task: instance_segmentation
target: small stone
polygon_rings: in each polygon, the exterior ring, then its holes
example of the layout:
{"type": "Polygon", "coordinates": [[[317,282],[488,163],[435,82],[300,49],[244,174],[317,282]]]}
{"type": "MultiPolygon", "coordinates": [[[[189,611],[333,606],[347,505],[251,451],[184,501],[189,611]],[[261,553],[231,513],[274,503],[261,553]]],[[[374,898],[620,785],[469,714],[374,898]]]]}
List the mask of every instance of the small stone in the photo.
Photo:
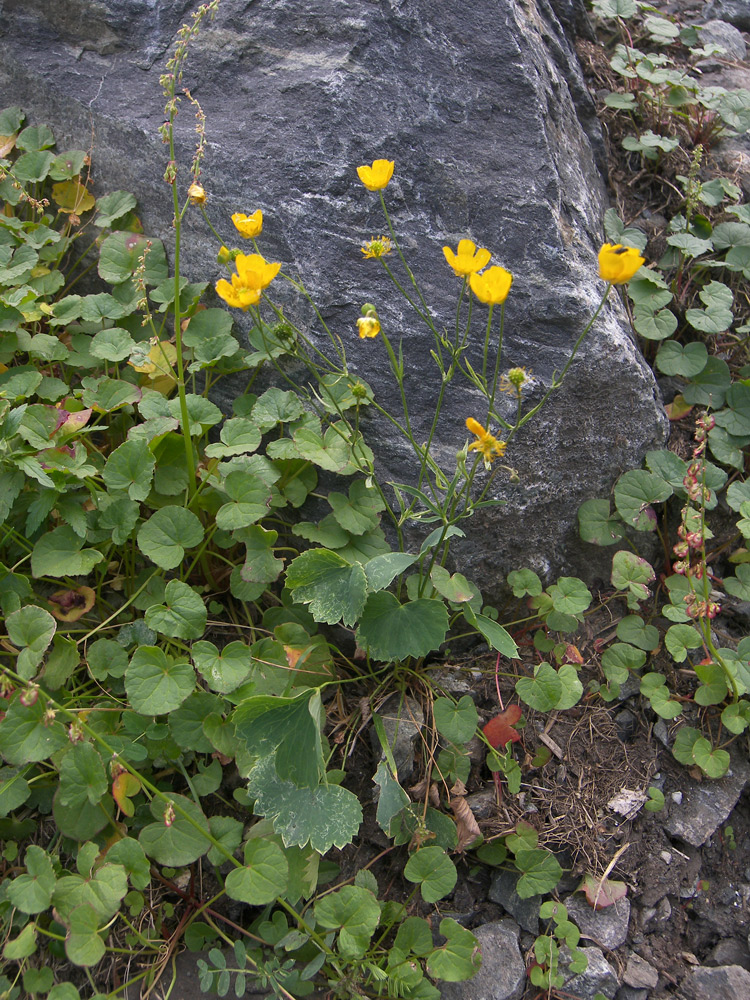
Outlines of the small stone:
{"type": "Polygon", "coordinates": [[[729,816],[750,777],[750,763],[737,753],[733,753],[729,772],[721,779],[693,784],[684,793],[678,809],[672,808],[664,825],[667,832],[695,847],[701,846],[729,816]]]}
{"type": "Polygon", "coordinates": [[[471,809],[476,819],[486,819],[495,813],[497,807],[496,802],[496,793],[494,788],[478,791],[466,796],[465,800],[471,809]]]}
{"type": "Polygon", "coordinates": [[[569,916],[579,927],[582,936],[609,950],[613,950],[623,944],[627,938],[630,914],[630,901],[625,897],[610,906],[600,910],[595,910],[580,896],[570,896],[565,901],[569,916]]]}
{"type": "Polygon", "coordinates": [[[617,992],[615,996],[615,1000],[647,1000],[649,993],[648,989],[640,988],[635,988],[624,984],[617,992]]]}
{"type": "Polygon", "coordinates": [[[667,920],[672,916],[672,907],[668,898],[665,896],[657,903],[655,918],[659,923],[667,920]]]}
{"type": "Polygon", "coordinates": [[[672,858],[672,854],[668,851],[660,851],[660,856],[667,865],[671,864],[672,858]]]}
{"type": "Polygon", "coordinates": [[[723,20],[712,20],[701,26],[699,33],[699,45],[706,47],[712,45],[721,46],[724,51],[717,53],[718,57],[731,61],[743,61],[747,53],[747,47],[741,32],[737,28],[723,20]]]}
{"type": "Polygon", "coordinates": [[[658,974],[655,968],[648,962],[636,954],[631,954],[628,960],[625,972],[623,976],[624,983],[630,986],[638,988],[655,988],[658,982],[658,974]]]}
{"type": "Polygon", "coordinates": [[[739,966],[733,965],[710,968],[700,966],[692,968],[681,982],[680,988],[686,1000],[739,1000],[750,996],[750,973],[739,966]]]}
{"type": "Polygon", "coordinates": [[[519,927],[508,919],[483,925],[474,930],[482,952],[482,964],[478,973],[469,981],[441,984],[442,1000],[520,1000],[526,984],[525,966],[518,943],[519,927]]]}
{"type": "Polygon", "coordinates": [[[523,899],[519,897],[516,891],[518,876],[509,871],[501,871],[493,880],[488,893],[488,898],[503,907],[523,929],[535,935],[539,934],[539,911],[541,903],[541,896],[534,896],[523,899]]]}
{"type": "Polygon", "coordinates": [[[734,938],[728,938],[718,942],[705,959],[706,965],[715,966],[740,966],[750,972],[750,949],[745,941],[734,938]]]}
{"type": "MultiPolygon", "coordinates": [[[[610,1000],[614,997],[619,985],[616,973],[599,948],[593,947],[579,948],[585,955],[588,961],[588,969],[584,972],[566,980],[564,988],[565,994],[574,996],[580,1000],[593,1000],[597,993],[601,993],[610,1000]]],[[[482,994],[476,993],[472,995],[475,1000],[482,994]]]]}
{"type": "Polygon", "coordinates": [[[704,11],[703,16],[721,20],[729,23],[740,30],[750,32],[750,7],[746,0],[711,0],[704,11]]]}
{"type": "Polygon", "coordinates": [[[683,793],[679,790],[671,793],[671,797],[673,802],[677,804],[681,804],[683,799],[683,793]]]}
{"type": "Polygon", "coordinates": [[[653,727],[653,734],[665,747],[669,747],[669,735],[665,720],[659,718],[653,727]]]}

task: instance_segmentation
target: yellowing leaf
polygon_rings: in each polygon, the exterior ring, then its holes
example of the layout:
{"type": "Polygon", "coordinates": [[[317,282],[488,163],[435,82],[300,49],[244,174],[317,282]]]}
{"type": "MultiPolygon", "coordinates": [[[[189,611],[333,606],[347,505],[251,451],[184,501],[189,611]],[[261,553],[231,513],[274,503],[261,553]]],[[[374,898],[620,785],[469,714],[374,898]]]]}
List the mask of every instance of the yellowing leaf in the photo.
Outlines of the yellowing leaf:
{"type": "Polygon", "coordinates": [[[94,196],[78,181],[72,180],[58,183],[52,186],[52,197],[62,212],[78,215],[93,208],[96,202],[94,196]]]}
{"type": "Polygon", "coordinates": [[[146,360],[141,364],[135,364],[129,362],[135,371],[146,374],[153,379],[164,377],[174,377],[172,366],[176,363],[176,347],[168,341],[154,343],[148,353],[146,360]]]}
{"type": "Polygon", "coordinates": [[[126,771],[122,771],[113,781],[112,786],[112,795],[122,813],[129,817],[134,815],[135,808],[130,797],[137,795],[141,789],[141,785],[137,777],[126,771]]]}
{"type": "Polygon", "coordinates": [[[10,136],[4,136],[0,135],[0,157],[4,157],[14,148],[17,135],[14,134],[10,136]]]}

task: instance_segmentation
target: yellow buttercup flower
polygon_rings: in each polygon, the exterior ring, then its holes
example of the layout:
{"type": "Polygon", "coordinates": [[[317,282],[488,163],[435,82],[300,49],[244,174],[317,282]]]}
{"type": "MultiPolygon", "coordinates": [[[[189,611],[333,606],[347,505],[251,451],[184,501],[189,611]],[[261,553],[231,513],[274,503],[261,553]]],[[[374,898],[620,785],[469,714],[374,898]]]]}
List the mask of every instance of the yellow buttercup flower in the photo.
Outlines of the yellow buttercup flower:
{"type": "Polygon", "coordinates": [[[456,254],[450,247],[443,247],[445,258],[456,274],[464,277],[476,273],[486,266],[491,257],[490,251],[484,248],[477,249],[473,241],[467,239],[463,239],[459,242],[456,254]]]}
{"type": "Polygon", "coordinates": [[[215,284],[217,294],[232,307],[245,310],[259,301],[263,290],[267,287],[279,272],[281,264],[277,262],[269,263],[259,254],[237,254],[235,261],[237,273],[231,275],[231,283],[222,278],[215,284]]]}
{"type": "Polygon", "coordinates": [[[358,332],[361,339],[372,338],[376,337],[381,331],[381,327],[378,319],[374,316],[364,316],[357,319],[358,332]]]}
{"type": "Polygon", "coordinates": [[[630,247],[625,247],[619,244],[613,245],[605,243],[600,250],[598,256],[599,274],[602,279],[613,284],[623,284],[629,281],[645,262],[637,249],[630,247]]]}
{"type": "Polygon", "coordinates": [[[503,303],[507,297],[513,280],[512,275],[501,266],[493,266],[481,274],[471,273],[469,280],[471,289],[480,301],[489,305],[495,305],[503,303]]]}
{"type": "Polygon", "coordinates": [[[466,427],[478,439],[469,445],[468,451],[476,450],[482,454],[485,466],[489,468],[493,460],[504,455],[507,447],[506,442],[499,440],[473,418],[469,417],[466,421],[466,427]]]}
{"type": "Polygon", "coordinates": [[[188,196],[192,204],[201,206],[201,205],[205,204],[207,197],[206,193],[203,187],[196,183],[192,183],[188,189],[188,196]]]}
{"type": "Polygon", "coordinates": [[[386,188],[393,174],[395,163],[384,159],[378,159],[372,162],[372,166],[362,165],[357,168],[357,172],[360,180],[367,189],[371,191],[381,190],[386,188]]]}
{"type": "Polygon", "coordinates": [[[367,259],[377,259],[391,253],[392,249],[392,242],[390,238],[386,236],[381,236],[377,238],[372,238],[361,247],[361,251],[367,259]]]}
{"type": "Polygon", "coordinates": [[[256,238],[261,232],[263,224],[263,214],[261,210],[256,210],[251,216],[241,213],[236,213],[231,216],[231,220],[240,234],[246,239],[256,238]]]}

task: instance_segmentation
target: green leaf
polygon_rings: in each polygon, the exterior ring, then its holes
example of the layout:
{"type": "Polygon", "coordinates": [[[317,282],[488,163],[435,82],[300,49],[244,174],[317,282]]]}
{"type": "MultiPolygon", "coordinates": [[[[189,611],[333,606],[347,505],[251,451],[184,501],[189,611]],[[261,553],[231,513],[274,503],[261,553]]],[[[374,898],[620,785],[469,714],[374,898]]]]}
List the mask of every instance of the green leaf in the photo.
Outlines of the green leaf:
{"type": "Polygon", "coordinates": [[[615,503],[618,511],[625,522],[640,531],[653,531],[656,526],[655,516],[650,504],[667,500],[672,493],[672,487],[657,475],[641,470],[635,470],[624,473],[618,480],[615,486],[615,503]]]}
{"type": "Polygon", "coordinates": [[[420,599],[401,605],[395,596],[388,592],[381,591],[370,595],[361,616],[357,636],[359,645],[367,649],[370,655],[377,660],[402,660],[409,656],[422,657],[439,648],[444,640],[448,627],[448,616],[446,607],[441,600],[420,599]]]}
{"type": "Polygon", "coordinates": [[[695,257],[713,251],[713,242],[709,239],[702,239],[687,233],[680,233],[667,237],[667,243],[672,246],[680,250],[688,257],[695,257]]]}
{"type": "Polygon", "coordinates": [[[137,543],[142,552],[154,563],[162,569],[173,569],[180,565],[187,549],[195,547],[203,540],[204,532],[200,521],[194,513],[182,507],[171,505],[160,508],[141,526],[137,534],[137,543]]]}
{"type": "Polygon", "coordinates": [[[341,493],[333,492],[329,494],[328,501],[333,511],[333,516],[341,527],[352,534],[360,535],[378,526],[380,520],[379,513],[386,506],[375,488],[368,488],[364,480],[357,480],[350,487],[348,497],[341,493]]]}
{"type": "Polygon", "coordinates": [[[244,850],[244,868],[234,868],[226,877],[225,886],[228,896],[233,899],[255,906],[271,903],[276,897],[286,894],[289,872],[289,867],[284,853],[278,845],[268,840],[257,839],[246,842],[244,850]]]}
{"type": "Polygon", "coordinates": [[[169,713],[169,727],[171,735],[177,745],[186,750],[192,750],[198,753],[211,753],[214,748],[202,729],[206,718],[213,714],[220,716],[225,706],[221,699],[205,691],[196,690],[186,699],[179,708],[169,713]]]}
{"type": "Polygon", "coordinates": [[[691,379],[690,383],[683,389],[683,396],[687,404],[705,406],[716,410],[723,405],[731,380],[730,372],[727,364],[723,359],[711,356],[702,371],[691,379]]]}
{"type": "Polygon", "coordinates": [[[170,794],[169,799],[192,819],[193,824],[177,812],[169,826],[165,822],[165,805],[161,799],[153,798],[150,810],[156,821],[144,827],[139,836],[139,842],[145,853],[159,864],[180,867],[191,864],[204,854],[211,846],[210,842],[200,831],[208,833],[209,827],[205,816],[198,806],[191,800],[180,795],[170,794]]]}
{"type": "Polygon", "coordinates": [[[678,732],[672,750],[673,756],[681,763],[687,766],[692,766],[695,762],[693,751],[694,746],[697,741],[702,738],[700,733],[697,729],[687,726],[683,726],[678,732]]]}
{"type": "Polygon", "coordinates": [[[122,218],[136,208],[136,199],[131,193],[123,191],[116,191],[97,199],[97,212],[94,222],[100,228],[110,228],[115,221],[122,218]]]}
{"type": "Polygon", "coordinates": [[[612,567],[611,580],[615,589],[628,591],[628,606],[632,609],[637,609],[638,602],[647,599],[649,595],[648,585],[655,579],[655,572],[650,564],[645,560],[631,552],[622,550],[614,554],[612,567]]]}
{"type": "Polygon", "coordinates": [[[245,417],[238,417],[227,420],[222,426],[220,433],[220,443],[211,444],[206,447],[206,456],[213,458],[227,457],[254,452],[258,447],[261,441],[261,433],[259,428],[252,420],[245,417]]]}
{"type": "Polygon", "coordinates": [[[653,340],[663,340],[671,336],[677,328],[678,323],[677,319],[669,309],[663,309],[655,313],[648,310],[640,310],[636,307],[634,318],[634,327],[639,334],[646,339],[653,340]]]}
{"type": "Polygon", "coordinates": [[[281,836],[285,846],[305,847],[308,842],[314,850],[324,853],[334,846],[342,848],[351,842],[358,832],[362,819],[361,805],[354,794],[341,786],[332,784],[313,787],[300,787],[290,781],[281,781],[274,767],[273,758],[264,758],[251,772],[249,778],[249,791],[255,798],[254,813],[272,818],[275,831],[281,836]]]}
{"type": "Polygon", "coordinates": [[[581,699],[583,692],[583,687],[578,675],[578,672],[573,664],[564,664],[559,667],[557,672],[562,685],[562,694],[555,706],[556,710],[563,711],[574,707],[581,699]]]}
{"type": "MultiPolygon", "coordinates": [[[[85,905],[90,907],[98,919],[105,923],[118,911],[120,902],[127,892],[127,878],[123,866],[108,863],[103,865],[93,873],[65,875],[58,880],[52,896],[52,904],[64,920],[68,920],[79,906],[85,905]]],[[[84,845],[79,851],[79,862],[81,854],[88,845],[84,845]]],[[[95,858],[98,850],[92,852],[95,858]]]]}
{"type": "Polygon", "coordinates": [[[404,868],[404,876],[408,881],[419,884],[422,896],[425,902],[432,903],[450,894],[457,883],[457,871],[453,863],[441,847],[429,846],[416,851],[411,857],[404,868]]]}
{"type": "Polygon", "coordinates": [[[516,851],[515,858],[516,867],[523,873],[516,886],[516,892],[521,899],[525,899],[535,895],[541,895],[550,892],[559,881],[563,873],[562,869],[553,854],[547,850],[534,848],[516,851]]]}
{"type": "Polygon", "coordinates": [[[647,789],[649,797],[649,799],[644,805],[644,809],[650,812],[657,812],[662,810],[665,803],[664,793],[656,787],[652,786],[647,789]]]}
{"type": "Polygon", "coordinates": [[[446,940],[445,944],[434,950],[427,960],[427,969],[431,977],[449,982],[456,982],[471,978],[479,969],[482,961],[480,948],[477,940],[472,933],[464,928],[452,918],[443,918],[440,923],[439,932],[446,940]]]}
{"type": "Polygon", "coordinates": [[[693,342],[683,346],[674,341],[667,341],[661,345],[656,357],[656,367],[665,374],[672,376],[679,375],[689,378],[698,374],[704,369],[708,358],[708,352],[705,344],[701,342],[693,342]]]}
{"type": "Polygon", "coordinates": [[[475,626],[487,642],[490,647],[496,650],[509,659],[517,659],[519,655],[517,645],[505,628],[487,616],[475,613],[470,607],[464,610],[464,616],[468,622],[475,626]]]}
{"type": "Polygon", "coordinates": [[[125,675],[125,687],[131,707],[136,711],[149,716],[161,715],[176,709],[192,692],[195,686],[195,675],[192,667],[187,661],[170,658],[160,647],[146,645],[138,647],[132,656],[125,675]]]}
{"type": "Polygon", "coordinates": [[[626,681],[631,671],[636,671],[642,668],[646,660],[646,655],[644,651],[625,642],[613,644],[602,656],[602,667],[609,682],[621,684],[626,681]]]}
{"type": "Polygon", "coordinates": [[[469,695],[464,695],[456,704],[450,698],[440,697],[434,700],[433,707],[433,715],[435,724],[440,734],[453,743],[467,743],[475,734],[479,720],[477,711],[473,701],[469,695]]]}
{"type": "Polygon", "coordinates": [[[4,818],[25,802],[31,794],[31,789],[28,783],[22,775],[22,770],[0,767],[0,817],[4,818]]]}
{"type": "Polygon", "coordinates": [[[723,724],[728,731],[734,734],[742,733],[750,724],[750,702],[744,699],[736,703],[732,703],[724,708],[721,714],[721,719],[723,724]]]}
{"type": "Polygon", "coordinates": [[[16,662],[16,672],[25,680],[29,680],[33,677],[56,630],[56,622],[52,615],[36,605],[27,605],[7,617],[6,624],[8,637],[13,644],[21,649],[16,662]]]}
{"type": "Polygon", "coordinates": [[[62,747],[69,743],[65,729],[57,719],[50,724],[45,717],[46,709],[44,699],[40,698],[32,705],[22,705],[20,695],[16,694],[8,707],[0,729],[0,752],[9,764],[17,766],[46,759],[62,747]]]}
{"type": "Polygon", "coordinates": [[[227,693],[235,689],[249,676],[254,660],[247,645],[240,641],[231,642],[219,651],[213,643],[205,641],[193,643],[191,650],[194,665],[211,689],[220,693],[227,693]]]}
{"type": "Polygon", "coordinates": [[[65,755],[60,766],[60,783],[57,795],[61,805],[77,808],[81,806],[87,801],[95,806],[108,790],[108,779],[100,756],[91,743],[83,742],[74,745],[65,755]]]}
{"type": "Polygon", "coordinates": [[[543,662],[535,667],[533,677],[520,677],[516,683],[515,689],[520,699],[535,710],[544,712],[549,711],[556,706],[562,695],[563,689],[562,681],[550,663],[543,662]]]}
{"type": "Polygon", "coordinates": [[[750,600],[750,565],[746,564],[741,564],[736,567],[735,573],[735,577],[725,577],[723,581],[725,590],[730,594],[744,601],[750,600]]]}
{"type": "Polygon", "coordinates": [[[15,178],[23,183],[38,182],[43,181],[47,176],[55,158],[51,152],[44,150],[34,150],[23,154],[15,161],[13,169],[15,178]]]}
{"type": "Polygon", "coordinates": [[[49,908],[56,882],[52,861],[41,847],[34,845],[27,848],[24,860],[26,871],[9,882],[7,886],[7,896],[13,906],[22,912],[28,914],[40,913],[49,908]]]}
{"type": "Polygon", "coordinates": [[[343,621],[345,625],[354,625],[362,613],[365,603],[367,584],[364,568],[358,563],[351,564],[336,553],[327,549],[315,549],[303,553],[291,562],[287,570],[286,584],[296,602],[310,605],[310,610],[317,621],[333,624],[343,621]]]}
{"type": "Polygon", "coordinates": [[[104,559],[104,554],[92,548],[83,549],[84,540],[78,537],[70,526],[64,525],[42,536],[35,544],[31,557],[32,575],[36,578],[47,576],[55,578],[70,576],[87,575],[93,567],[104,559]]]}
{"type": "Polygon", "coordinates": [[[113,327],[98,332],[93,338],[90,349],[93,356],[111,362],[119,362],[129,357],[135,346],[135,342],[127,331],[117,327],[113,327]]]}
{"type": "Polygon", "coordinates": [[[150,492],[156,461],[145,440],[127,440],[110,454],[103,470],[102,477],[111,491],[127,491],[129,498],[133,501],[144,501],[150,492]]]}
{"type": "Polygon", "coordinates": [[[335,892],[321,898],[315,904],[314,913],[317,923],[326,929],[338,931],[337,949],[344,956],[352,959],[361,958],[366,952],[380,920],[380,905],[371,891],[357,886],[344,886],[335,892]]]}
{"type": "Polygon", "coordinates": [[[407,553],[388,552],[373,558],[364,564],[368,592],[384,590],[390,585],[394,578],[414,563],[417,557],[407,553]]]}
{"type": "Polygon", "coordinates": [[[728,434],[721,426],[714,426],[708,435],[711,452],[714,458],[722,464],[731,466],[741,471],[744,469],[744,448],[750,441],[747,435],[739,437],[728,434]]]}
{"type": "Polygon", "coordinates": [[[723,669],[718,663],[695,664],[696,674],[702,683],[696,691],[694,697],[696,703],[703,706],[718,705],[724,701],[728,692],[727,679],[723,669]]]}
{"type": "Polygon", "coordinates": [[[138,842],[130,837],[124,837],[110,847],[106,856],[108,861],[124,868],[133,887],[140,890],[146,889],[151,881],[150,867],[142,847],[138,842]]]}
{"type": "Polygon", "coordinates": [[[665,636],[665,646],[674,660],[679,663],[684,662],[690,649],[695,649],[702,646],[702,637],[694,626],[683,624],[675,624],[668,629],[665,636]]]}
{"type": "Polygon", "coordinates": [[[714,749],[705,737],[699,737],[694,743],[692,749],[694,760],[708,777],[716,779],[725,775],[729,769],[730,761],[730,755],[726,750],[714,749]]]}
{"type": "Polygon", "coordinates": [[[379,791],[376,818],[378,823],[387,836],[392,836],[391,825],[393,820],[410,802],[409,797],[392,773],[386,761],[381,761],[373,778],[374,783],[378,785],[379,791]]]}
{"type": "Polygon", "coordinates": [[[36,950],[36,926],[33,922],[25,926],[15,939],[8,940],[3,949],[3,957],[10,961],[20,961],[34,954],[36,950]]]}
{"type": "Polygon", "coordinates": [[[139,264],[139,259],[146,253],[144,281],[148,285],[154,285],[168,278],[168,268],[163,244],[160,240],[129,232],[115,232],[105,238],[101,245],[98,269],[99,276],[110,284],[119,285],[132,277],[139,264]]]}
{"type": "Polygon", "coordinates": [[[82,904],[69,913],[70,928],[66,936],[65,949],[69,961],[76,965],[87,967],[97,964],[103,956],[106,950],[104,942],[98,933],[100,919],[91,905],[87,904],[82,904]]]}
{"type": "Polygon", "coordinates": [[[647,625],[639,615],[629,615],[617,623],[617,637],[625,643],[630,644],[642,650],[653,651],[658,647],[659,639],[659,631],[653,626],[647,625]]]}
{"type": "Polygon", "coordinates": [[[725,429],[728,433],[738,436],[750,434],[750,386],[739,382],[732,385],[727,392],[726,397],[727,409],[721,411],[715,415],[717,424],[725,429]]]}
{"type": "Polygon", "coordinates": [[[284,566],[283,561],[274,557],[273,552],[273,546],[278,536],[278,532],[265,529],[258,525],[252,525],[245,528],[235,530],[234,537],[237,541],[246,544],[246,560],[240,571],[242,581],[249,583],[257,583],[268,584],[276,580],[284,566]]]}
{"type": "Polygon", "coordinates": [[[207,611],[202,597],[189,585],[178,580],[171,580],[166,584],[164,605],[153,605],[146,610],[145,617],[146,625],[165,636],[190,640],[200,638],[205,630],[207,618],[207,611]]]}
{"type": "Polygon", "coordinates": [[[560,577],[556,583],[548,588],[548,593],[552,600],[553,608],[562,614],[577,616],[587,609],[590,605],[592,597],[591,593],[580,579],[572,577],[560,577]]]}
{"type": "Polygon", "coordinates": [[[618,516],[610,514],[610,504],[608,499],[591,499],[583,503],[578,511],[579,532],[582,540],[593,544],[605,546],[613,544],[623,537],[624,529],[618,516]]]}
{"type": "Polygon", "coordinates": [[[224,489],[232,502],[223,505],[216,514],[216,523],[221,530],[231,530],[251,525],[268,514],[274,489],[266,484],[260,476],[242,471],[229,473],[224,482],[224,489]]]}
{"type": "Polygon", "coordinates": [[[432,584],[441,596],[453,603],[463,603],[471,601],[475,596],[475,590],[463,574],[457,573],[451,575],[449,571],[436,563],[430,572],[430,579],[432,584]]]}

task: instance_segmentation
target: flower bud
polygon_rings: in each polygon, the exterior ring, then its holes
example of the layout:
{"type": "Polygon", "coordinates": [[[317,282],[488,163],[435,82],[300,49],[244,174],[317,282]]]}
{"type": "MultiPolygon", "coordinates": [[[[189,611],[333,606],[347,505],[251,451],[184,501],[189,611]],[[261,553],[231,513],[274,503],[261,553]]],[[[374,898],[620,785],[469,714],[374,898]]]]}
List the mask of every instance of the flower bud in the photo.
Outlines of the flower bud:
{"type": "Polygon", "coordinates": [[[227,265],[232,259],[232,252],[225,246],[221,246],[221,247],[217,255],[217,263],[227,265]]]}

